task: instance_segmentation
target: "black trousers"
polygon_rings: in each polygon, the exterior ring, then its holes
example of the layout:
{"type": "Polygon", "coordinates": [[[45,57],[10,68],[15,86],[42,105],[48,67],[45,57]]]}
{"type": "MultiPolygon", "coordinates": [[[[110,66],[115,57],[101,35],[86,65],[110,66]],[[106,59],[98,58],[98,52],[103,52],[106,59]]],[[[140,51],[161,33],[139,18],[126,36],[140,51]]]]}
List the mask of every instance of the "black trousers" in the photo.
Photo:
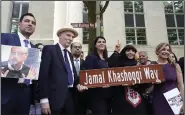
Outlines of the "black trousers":
{"type": "Polygon", "coordinates": [[[89,92],[86,91],[82,92],[78,92],[78,90],[75,95],[75,115],[86,115],[86,113],[89,108],[89,101],[87,93],[89,92]]]}
{"type": "Polygon", "coordinates": [[[65,102],[63,107],[57,110],[51,110],[51,114],[54,115],[74,115],[75,110],[74,107],[74,98],[73,94],[74,94],[72,89],[69,88],[69,89],[65,102]]]}
{"type": "Polygon", "coordinates": [[[93,88],[88,90],[89,101],[89,105],[91,112],[92,110],[92,115],[107,115],[111,113],[112,103],[112,88],[110,87],[108,88],[93,88]]]}
{"type": "Polygon", "coordinates": [[[13,90],[14,92],[12,96],[11,94],[11,98],[6,102],[8,103],[1,103],[1,114],[4,115],[29,115],[30,108],[31,102],[31,87],[29,86],[25,86],[21,84],[17,84],[16,86],[15,84],[15,89],[13,90]]]}
{"type": "Polygon", "coordinates": [[[105,99],[101,98],[96,98],[92,99],[92,100],[90,104],[90,108],[92,112],[92,115],[107,115],[111,114],[111,113],[112,109],[111,111],[112,106],[111,108],[112,104],[112,98],[103,98],[105,99]]]}

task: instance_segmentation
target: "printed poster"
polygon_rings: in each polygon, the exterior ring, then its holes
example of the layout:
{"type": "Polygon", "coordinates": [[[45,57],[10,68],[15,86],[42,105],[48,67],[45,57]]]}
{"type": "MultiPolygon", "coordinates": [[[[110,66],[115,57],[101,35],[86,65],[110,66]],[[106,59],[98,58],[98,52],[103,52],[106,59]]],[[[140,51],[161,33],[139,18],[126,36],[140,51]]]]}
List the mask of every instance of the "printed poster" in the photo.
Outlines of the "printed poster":
{"type": "Polygon", "coordinates": [[[180,113],[181,108],[183,105],[183,101],[179,91],[177,88],[175,88],[165,93],[164,94],[165,97],[168,103],[175,115],[180,113]]]}
{"type": "Polygon", "coordinates": [[[38,80],[39,71],[40,65],[41,56],[40,55],[40,50],[35,48],[28,48],[16,46],[1,45],[1,77],[6,78],[23,78],[27,79],[38,80]]]}

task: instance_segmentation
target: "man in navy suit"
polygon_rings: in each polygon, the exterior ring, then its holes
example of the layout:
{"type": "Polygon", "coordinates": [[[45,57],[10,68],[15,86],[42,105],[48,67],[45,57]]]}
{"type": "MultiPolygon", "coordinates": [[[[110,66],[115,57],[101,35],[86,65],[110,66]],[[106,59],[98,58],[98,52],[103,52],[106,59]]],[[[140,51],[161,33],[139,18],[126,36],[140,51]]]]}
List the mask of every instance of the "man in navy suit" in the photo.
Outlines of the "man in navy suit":
{"type": "Polygon", "coordinates": [[[43,114],[50,114],[54,115],[57,114],[66,115],[70,115],[74,114],[74,96],[76,88],[80,91],[87,89],[87,87],[79,85],[77,81],[77,75],[73,61],[73,58],[71,54],[67,49],[71,44],[74,38],[78,36],[78,34],[76,30],[75,30],[70,26],[66,26],[65,28],[59,29],[57,32],[57,36],[59,37],[59,41],[60,42],[55,45],[45,45],[42,51],[40,70],[38,84],[40,92],[40,97],[41,109],[43,114]]]}
{"type": "MultiPolygon", "coordinates": [[[[1,78],[1,87],[2,85],[1,92],[1,99],[2,115],[14,114],[27,115],[29,114],[30,104],[31,106],[33,86],[32,81],[22,78],[17,79],[15,78],[1,78]]],[[[1,44],[3,45],[18,46],[30,48],[34,47],[29,40],[30,36],[34,33],[36,25],[36,20],[33,14],[29,13],[27,13],[21,16],[18,24],[19,32],[17,33],[2,33],[1,36],[1,44]]]]}
{"type": "MultiPolygon", "coordinates": [[[[87,95],[87,91],[83,92],[79,92],[77,91],[75,95],[75,113],[79,115],[86,115],[88,108],[88,102],[87,95]]],[[[84,60],[82,58],[81,60],[82,45],[78,42],[73,42],[70,47],[72,55],[73,55],[74,63],[76,70],[78,79],[80,78],[79,74],[80,68],[83,64],[84,60]]]]}

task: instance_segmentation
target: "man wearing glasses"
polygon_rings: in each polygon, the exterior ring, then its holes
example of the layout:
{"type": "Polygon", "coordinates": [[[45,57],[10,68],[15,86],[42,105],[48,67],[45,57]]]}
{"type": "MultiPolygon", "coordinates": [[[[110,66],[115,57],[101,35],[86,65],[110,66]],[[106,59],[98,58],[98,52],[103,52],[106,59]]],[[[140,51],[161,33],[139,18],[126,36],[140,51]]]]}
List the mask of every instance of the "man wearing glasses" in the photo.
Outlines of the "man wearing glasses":
{"type": "MultiPolygon", "coordinates": [[[[78,92],[77,90],[75,98],[75,113],[81,115],[85,115],[88,111],[88,105],[87,101],[88,103],[87,91],[82,92],[78,92]]],[[[74,63],[76,71],[78,76],[78,81],[80,77],[79,74],[80,68],[84,61],[81,57],[82,49],[82,45],[78,42],[73,42],[71,45],[71,52],[73,56],[74,63]]]]}

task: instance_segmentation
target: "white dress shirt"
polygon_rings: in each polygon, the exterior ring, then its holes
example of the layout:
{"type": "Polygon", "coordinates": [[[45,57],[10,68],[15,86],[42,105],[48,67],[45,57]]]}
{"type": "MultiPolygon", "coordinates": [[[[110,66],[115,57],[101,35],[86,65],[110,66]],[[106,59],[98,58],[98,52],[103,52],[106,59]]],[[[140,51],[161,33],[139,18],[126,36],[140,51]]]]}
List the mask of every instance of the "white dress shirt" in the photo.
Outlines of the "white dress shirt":
{"type": "MultiPolygon", "coordinates": [[[[18,31],[19,40],[20,38],[21,47],[25,47],[25,42],[23,41],[27,39],[19,32],[18,31]]],[[[24,83],[24,78],[19,78],[18,83],[24,83]]],[[[27,40],[29,41],[28,48],[31,48],[30,42],[28,38],[27,40]]],[[[30,81],[30,84],[32,84],[32,81],[30,81]]]]}
{"type": "MultiPolygon", "coordinates": [[[[74,81],[74,76],[72,64],[71,60],[69,56],[69,53],[67,51],[67,57],[69,61],[70,66],[72,73],[73,80],[73,84],[68,86],[69,87],[73,87],[74,81]]],[[[65,48],[59,43],[58,43],[60,47],[63,57],[65,60],[64,54],[64,50],[65,48]]],[[[43,98],[45,99],[41,99],[40,102],[41,103],[48,103],[49,102],[48,98],[43,98]]]]}
{"type": "MultiPolygon", "coordinates": [[[[25,42],[23,41],[27,39],[25,38],[19,31],[18,34],[18,35],[20,39],[21,45],[21,47],[25,47],[25,42]]],[[[28,48],[31,48],[30,41],[28,38],[27,40],[29,41],[28,48]]]]}
{"type": "Polygon", "coordinates": [[[74,65],[76,63],[75,59],[78,59],[78,64],[80,69],[80,58],[73,58],[74,60],[74,65]]]}

